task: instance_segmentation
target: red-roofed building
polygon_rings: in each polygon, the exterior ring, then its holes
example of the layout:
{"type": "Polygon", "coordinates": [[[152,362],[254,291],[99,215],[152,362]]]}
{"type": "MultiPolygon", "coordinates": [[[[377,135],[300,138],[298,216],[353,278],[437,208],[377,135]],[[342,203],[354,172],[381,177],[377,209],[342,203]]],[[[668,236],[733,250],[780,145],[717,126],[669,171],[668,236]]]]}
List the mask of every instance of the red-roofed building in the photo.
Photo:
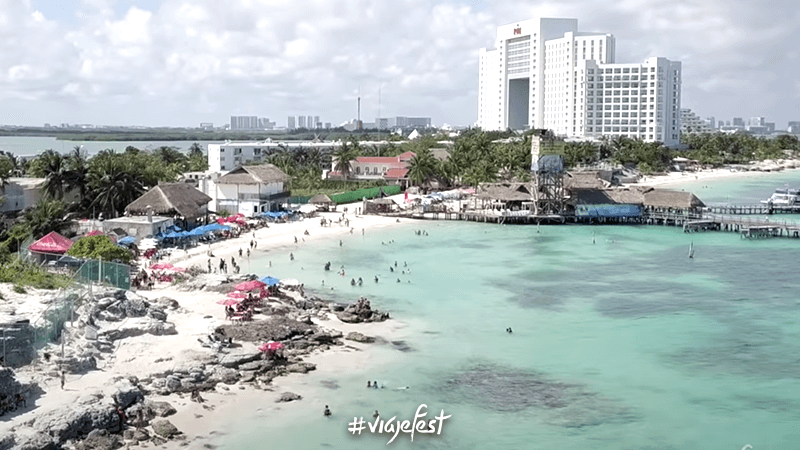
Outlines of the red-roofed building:
{"type": "MultiPolygon", "coordinates": [[[[388,181],[401,182],[405,180],[408,172],[409,164],[410,159],[414,157],[416,153],[410,152],[406,152],[394,157],[374,157],[366,156],[358,157],[350,162],[350,178],[358,180],[375,180],[384,179],[388,181]]],[[[342,175],[337,171],[331,170],[328,174],[329,178],[339,179],[342,175]]],[[[336,162],[334,159],[331,166],[336,167],[336,162]]]]}

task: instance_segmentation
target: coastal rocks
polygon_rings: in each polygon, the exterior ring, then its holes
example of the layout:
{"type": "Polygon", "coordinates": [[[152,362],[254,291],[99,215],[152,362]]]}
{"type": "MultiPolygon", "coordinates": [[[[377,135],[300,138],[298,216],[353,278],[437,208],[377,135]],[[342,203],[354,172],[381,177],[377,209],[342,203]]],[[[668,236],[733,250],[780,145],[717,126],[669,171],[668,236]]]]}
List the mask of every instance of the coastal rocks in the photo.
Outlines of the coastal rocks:
{"type": "Polygon", "coordinates": [[[234,369],[221,366],[215,366],[211,371],[211,373],[208,379],[209,383],[221,383],[230,385],[235,384],[238,380],[238,372],[234,369]]]}
{"type": "Polygon", "coordinates": [[[113,405],[96,402],[91,402],[87,404],[81,404],[47,412],[36,418],[33,424],[33,429],[39,432],[46,433],[59,442],[63,442],[69,439],[74,439],[87,434],[96,429],[108,429],[117,430],[121,425],[120,418],[113,405]]]}
{"type": "Polygon", "coordinates": [[[367,336],[359,332],[351,332],[346,335],[345,339],[357,342],[364,343],[374,343],[376,338],[367,336]]]}
{"type": "Polygon", "coordinates": [[[98,331],[98,339],[102,339],[112,341],[149,334],[157,336],[172,335],[178,334],[174,324],[157,320],[152,318],[142,317],[142,318],[129,319],[125,323],[115,327],[106,327],[98,331]]]}
{"type": "Polygon", "coordinates": [[[217,328],[216,331],[229,337],[233,338],[234,341],[261,342],[276,341],[284,341],[298,335],[302,336],[309,330],[314,331],[315,326],[285,317],[273,317],[266,320],[249,322],[239,325],[223,325],[217,328]]]}
{"type": "Polygon", "coordinates": [[[145,405],[155,416],[160,417],[167,417],[176,413],[178,411],[170,403],[162,401],[148,401],[145,405]]]}
{"type": "Polygon", "coordinates": [[[155,301],[157,305],[164,309],[175,310],[181,308],[178,301],[168,297],[160,297],[155,301]]]}
{"type": "Polygon", "coordinates": [[[376,310],[372,310],[369,301],[365,297],[361,297],[357,302],[346,307],[343,311],[336,314],[339,319],[343,322],[349,323],[376,322],[384,321],[389,319],[389,314],[385,312],[381,312],[376,310]]]}
{"type": "Polygon", "coordinates": [[[285,370],[290,373],[306,373],[310,371],[316,370],[316,365],[311,363],[301,362],[291,364],[285,367],[285,370]]]}
{"type": "Polygon", "coordinates": [[[156,435],[169,439],[181,433],[176,426],[169,421],[164,419],[153,422],[152,427],[156,435]]]}
{"type": "Polygon", "coordinates": [[[144,394],[140,388],[129,381],[125,380],[117,384],[117,389],[113,396],[113,398],[116,404],[124,409],[137,402],[143,400],[144,394]]]}
{"type": "Polygon", "coordinates": [[[0,436],[0,450],[10,450],[15,443],[16,443],[16,439],[14,435],[13,434],[9,434],[4,436],[0,436]]]}
{"type": "Polygon", "coordinates": [[[103,429],[91,431],[86,438],[75,445],[75,450],[114,450],[123,446],[123,441],[119,435],[109,433],[106,429],[103,429]]]}
{"type": "Polygon", "coordinates": [[[243,352],[241,353],[232,353],[224,355],[222,357],[219,361],[220,365],[227,368],[237,368],[242,365],[262,358],[262,352],[243,352]]]}
{"type": "Polygon", "coordinates": [[[12,448],[15,450],[56,450],[58,447],[52,438],[52,437],[45,433],[39,432],[19,439],[15,447],[12,448]]]}
{"type": "Polygon", "coordinates": [[[62,370],[68,373],[75,374],[84,374],[89,371],[97,369],[97,362],[95,357],[91,355],[71,355],[63,358],[58,358],[54,359],[54,363],[62,370]]]}
{"type": "Polygon", "coordinates": [[[276,403],[289,402],[299,400],[303,399],[301,395],[289,392],[283,392],[279,398],[275,400],[276,403]]]}

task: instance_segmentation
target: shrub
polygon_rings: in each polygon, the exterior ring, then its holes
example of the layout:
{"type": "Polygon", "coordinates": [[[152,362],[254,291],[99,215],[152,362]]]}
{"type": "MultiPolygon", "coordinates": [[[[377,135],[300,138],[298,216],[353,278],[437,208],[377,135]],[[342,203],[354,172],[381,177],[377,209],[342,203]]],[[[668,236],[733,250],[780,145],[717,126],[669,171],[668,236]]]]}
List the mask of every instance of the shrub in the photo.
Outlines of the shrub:
{"type": "Polygon", "coordinates": [[[27,292],[23,286],[19,285],[14,285],[13,287],[13,291],[20,294],[24,294],[27,293],[27,292]]]}
{"type": "Polygon", "coordinates": [[[107,236],[101,235],[80,238],[69,250],[67,254],[78,258],[91,259],[101,259],[104,261],[113,261],[118,260],[127,263],[132,259],[132,255],[130,251],[113,243],[107,236]]]}

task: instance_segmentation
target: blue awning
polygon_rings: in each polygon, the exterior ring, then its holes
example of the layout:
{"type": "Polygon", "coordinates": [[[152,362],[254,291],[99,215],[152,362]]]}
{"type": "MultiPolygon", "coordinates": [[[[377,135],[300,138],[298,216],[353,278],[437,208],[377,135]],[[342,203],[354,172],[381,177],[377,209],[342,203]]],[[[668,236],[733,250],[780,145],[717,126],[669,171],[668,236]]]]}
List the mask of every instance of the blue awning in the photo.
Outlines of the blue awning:
{"type": "Polygon", "coordinates": [[[276,278],[269,276],[263,277],[260,281],[268,285],[269,286],[278,285],[280,282],[280,280],[276,278]]]}

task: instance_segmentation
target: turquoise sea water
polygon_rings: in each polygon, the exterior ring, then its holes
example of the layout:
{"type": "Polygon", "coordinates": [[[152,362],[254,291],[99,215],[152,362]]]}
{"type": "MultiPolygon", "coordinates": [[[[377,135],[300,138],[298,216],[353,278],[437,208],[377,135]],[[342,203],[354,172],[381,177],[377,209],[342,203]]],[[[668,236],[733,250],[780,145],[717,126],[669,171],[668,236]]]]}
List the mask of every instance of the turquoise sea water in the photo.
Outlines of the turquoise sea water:
{"type": "MultiPolygon", "coordinates": [[[[267,419],[245,411],[232,432],[215,443],[226,449],[360,449],[385,448],[390,436],[349,435],[346,425],[357,415],[371,422],[376,408],[386,418],[411,419],[422,402],[431,408],[428,419],[442,409],[453,416],[445,421],[441,435],[416,435],[413,443],[402,432],[390,447],[432,449],[731,449],[797,449],[800,445],[800,277],[796,276],[800,241],[783,239],[748,241],[733,233],[682,233],[680,228],[652,226],[541,226],[507,226],[429,221],[408,222],[392,229],[345,236],[342,248],[336,240],[272,251],[253,267],[274,261],[269,275],[302,279],[309,290],[328,298],[351,302],[362,295],[406,325],[403,342],[372,344],[372,367],[332,376],[305,375],[304,382],[323,393],[267,419]],[[321,270],[326,261],[347,267],[346,278],[321,270]],[[366,380],[379,380],[387,389],[366,390],[366,380]],[[407,261],[410,275],[388,271],[397,259],[399,271],[407,261]],[[364,287],[350,287],[351,277],[363,277],[364,287]],[[320,410],[329,403],[334,417],[323,418],[320,410]],[[689,242],[694,241],[695,259],[687,258],[689,242]],[[425,229],[429,236],[416,236],[416,229],[425,229]],[[289,250],[297,259],[289,263],[289,250]]],[[[686,186],[708,201],[746,193],[757,202],[785,183],[800,185],[797,173],[784,173],[761,179],[704,181],[701,188],[686,186]]]]}

